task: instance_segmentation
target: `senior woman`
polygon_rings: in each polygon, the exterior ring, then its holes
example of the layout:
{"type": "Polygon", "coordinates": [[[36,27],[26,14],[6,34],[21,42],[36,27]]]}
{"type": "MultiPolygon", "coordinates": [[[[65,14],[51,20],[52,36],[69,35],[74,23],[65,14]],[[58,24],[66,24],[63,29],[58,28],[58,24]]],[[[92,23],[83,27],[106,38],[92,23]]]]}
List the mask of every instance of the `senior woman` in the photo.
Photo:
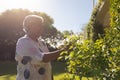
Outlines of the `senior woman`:
{"type": "Polygon", "coordinates": [[[42,17],[35,15],[30,15],[26,16],[23,22],[23,28],[26,34],[26,35],[22,37],[19,39],[18,40],[16,46],[16,52],[15,59],[18,63],[17,68],[17,76],[16,80],[52,80],[51,73],[51,66],[50,61],[54,60],[59,57],[59,54],[65,49],[58,50],[53,52],[49,52],[48,48],[47,47],[42,41],[43,40],[38,38],[42,35],[42,34],[44,30],[44,25],[43,27],[44,19],[42,17]]]}

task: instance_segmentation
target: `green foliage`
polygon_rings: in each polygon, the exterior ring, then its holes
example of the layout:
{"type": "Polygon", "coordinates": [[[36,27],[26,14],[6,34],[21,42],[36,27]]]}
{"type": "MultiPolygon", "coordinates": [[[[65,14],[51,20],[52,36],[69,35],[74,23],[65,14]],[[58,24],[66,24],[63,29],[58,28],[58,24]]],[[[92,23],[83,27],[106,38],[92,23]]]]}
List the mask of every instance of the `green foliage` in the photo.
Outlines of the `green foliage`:
{"type": "MultiPolygon", "coordinates": [[[[74,43],[70,46],[69,50],[64,52],[61,55],[63,56],[64,54],[64,59],[65,59],[68,66],[67,67],[67,71],[72,74],[74,74],[74,76],[70,79],[75,79],[75,76],[79,76],[80,79],[83,79],[81,78],[85,76],[88,77],[96,77],[97,80],[99,79],[102,80],[104,79],[109,80],[119,80],[115,77],[118,77],[119,78],[118,74],[119,76],[120,67],[119,69],[120,63],[119,59],[120,55],[119,56],[120,45],[119,47],[117,43],[116,46],[118,47],[113,47],[116,42],[114,44],[109,42],[108,40],[107,42],[108,37],[103,38],[105,39],[100,39],[98,40],[94,43],[88,40],[84,40],[83,42],[79,41],[80,39],[80,37],[78,37],[74,36],[74,38],[73,36],[70,42],[75,41],[75,43],[74,43]],[[112,46],[109,45],[113,44],[112,45],[112,46]]],[[[120,43],[118,40],[119,44],[120,44],[120,43]]]]}
{"type": "Polygon", "coordinates": [[[82,40],[81,42],[81,38],[80,36],[76,36],[69,38],[68,43],[73,41],[74,43],[70,46],[69,50],[62,54],[63,56],[64,54],[64,59],[65,59],[68,66],[67,67],[67,71],[75,76],[73,76],[73,77],[68,80],[78,80],[74,77],[79,76],[79,80],[82,80],[83,75],[84,76],[89,77],[93,77],[97,80],[120,80],[120,46],[120,9],[120,0],[110,0],[111,2],[110,6],[111,22],[110,21],[111,27],[106,29],[106,33],[104,37],[96,40],[94,43],[92,41],[88,40],[82,40]]]}
{"type": "Polygon", "coordinates": [[[102,4],[102,0],[100,0],[98,4],[97,4],[93,10],[89,23],[86,25],[86,32],[87,36],[86,34],[87,38],[88,39],[92,39],[94,41],[100,38],[104,33],[104,29],[102,25],[97,21],[96,22],[96,17],[102,4]]]}
{"type": "Polygon", "coordinates": [[[88,40],[84,40],[82,43],[80,40],[81,37],[75,36],[70,38],[72,38],[71,41],[72,39],[71,43],[72,41],[76,41],[75,43],[71,45],[68,51],[69,52],[62,53],[65,55],[66,53],[66,56],[64,57],[68,65],[67,68],[69,73],[70,73],[74,74],[73,78],[75,78],[75,76],[79,76],[81,80],[83,76],[89,77],[92,76],[99,76],[100,74],[101,73],[105,71],[106,66],[109,66],[105,63],[107,63],[107,59],[106,61],[105,56],[102,51],[102,49],[101,51],[103,45],[103,41],[102,39],[97,41],[95,42],[97,43],[92,43],[92,42],[88,40]],[[71,50],[72,48],[72,52],[71,50]]]}

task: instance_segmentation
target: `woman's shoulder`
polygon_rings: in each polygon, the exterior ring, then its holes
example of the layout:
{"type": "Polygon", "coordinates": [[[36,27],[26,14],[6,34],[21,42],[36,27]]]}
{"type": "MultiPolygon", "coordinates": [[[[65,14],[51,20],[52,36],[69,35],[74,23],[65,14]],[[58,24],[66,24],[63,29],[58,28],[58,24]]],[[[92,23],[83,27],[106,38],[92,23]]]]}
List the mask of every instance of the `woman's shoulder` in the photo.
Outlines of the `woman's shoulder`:
{"type": "Polygon", "coordinates": [[[20,43],[24,43],[22,44],[26,43],[29,43],[30,41],[29,37],[25,36],[24,36],[20,38],[19,38],[17,42],[17,44],[20,43]]]}

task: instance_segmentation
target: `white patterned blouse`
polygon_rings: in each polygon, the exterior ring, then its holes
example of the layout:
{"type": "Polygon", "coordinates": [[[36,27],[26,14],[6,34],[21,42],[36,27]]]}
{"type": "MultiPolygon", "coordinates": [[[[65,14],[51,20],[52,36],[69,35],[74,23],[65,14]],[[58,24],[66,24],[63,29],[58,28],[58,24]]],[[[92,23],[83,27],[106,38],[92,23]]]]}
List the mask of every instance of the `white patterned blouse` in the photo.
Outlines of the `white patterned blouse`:
{"type": "Polygon", "coordinates": [[[17,43],[16,46],[16,52],[15,59],[18,63],[17,68],[17,75],[16,80],[52,80],[51,75],[51,66],[50,62],[46,63],[42,62],[42,60],[45,53],[46,55],[48,51],[49,51],[46,45],[40,40],[38,41],[40,42],[36,42],[32,40],[32,39],[25,35],[25,36],[20,38],[17,43]]]}

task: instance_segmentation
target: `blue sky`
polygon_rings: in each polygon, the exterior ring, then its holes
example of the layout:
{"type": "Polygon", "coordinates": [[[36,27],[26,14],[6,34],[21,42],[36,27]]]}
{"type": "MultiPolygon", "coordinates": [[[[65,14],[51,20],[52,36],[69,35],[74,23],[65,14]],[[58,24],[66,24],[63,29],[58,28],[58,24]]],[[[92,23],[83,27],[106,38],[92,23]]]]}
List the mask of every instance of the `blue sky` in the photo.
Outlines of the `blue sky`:
{"type": "MultiPolygon", "coordinates": [[[[87,24],[90,18],[93,8],[92,0],[0,0],[0,6],[1,4],[0,11],[1,12],[2,12],[6,10],[7,9],[17,8],[21,8],[28,9],[32,11],[37,11],[44,12],[46,13],[54,19],[54,24],[53,24],[57,29],[61,31],[68,30],[73,30],[76,34],[76,32],[80,32],[82,28],[86,24],[87,24]]],[[[96,2],[98,0],[95,0],[95,4],[96,2]]]]}

